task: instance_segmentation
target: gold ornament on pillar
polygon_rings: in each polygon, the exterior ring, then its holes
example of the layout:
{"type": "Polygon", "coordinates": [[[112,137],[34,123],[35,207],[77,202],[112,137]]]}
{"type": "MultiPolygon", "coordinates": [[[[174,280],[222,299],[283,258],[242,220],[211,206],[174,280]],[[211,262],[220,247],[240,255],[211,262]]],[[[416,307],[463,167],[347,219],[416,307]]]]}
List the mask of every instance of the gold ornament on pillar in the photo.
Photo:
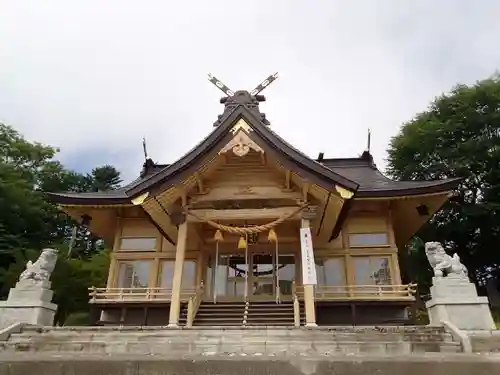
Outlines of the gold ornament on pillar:
{"type": "Polygon", "coordinates": [[[271,242],[277,242],[277,235],[275,231],[273,230],[275,229],[270,229],[269,233],[268,234],[268,241],[271,242]]]}
{"type": "Polygon", "coordinates": [[[280,287],[279,274],[279,247],[277,234],[273,228],[271,228],[268,234],[268,241],[270,242],[274,242],[275,244],[275,256],[274,254],[275,259],[274,263],[276,268],[275,270],[276,282],[276,301],[277,303],[281,303],[280,287]]]}
{"type": "Polygon", "coordinates": [[[238,245],[238,249],[246,249],[247,245],[247,243],[246,239],[242,236],[239,238],[238,245]]]}
{"type": "Polygon", "coordinates": [[[223,241],[223,236],[221,230],[218,229],[215,233],[214,235],[214,239],[217,243],[223,241]]]}
{"type": "MultiPolygon", "coordinates": [[[[223,242],[223,237],[222,232],[218,229],[217,229],[214,235],[214,239],[216,244],[215,265],[215,269],[217,273],[219,262],[219,244],[222,240],[223,242]]],[[[213,298],[214,303],[216,303],[217,299],[217,291],[215,290],[214,289],[213,298]]]]}

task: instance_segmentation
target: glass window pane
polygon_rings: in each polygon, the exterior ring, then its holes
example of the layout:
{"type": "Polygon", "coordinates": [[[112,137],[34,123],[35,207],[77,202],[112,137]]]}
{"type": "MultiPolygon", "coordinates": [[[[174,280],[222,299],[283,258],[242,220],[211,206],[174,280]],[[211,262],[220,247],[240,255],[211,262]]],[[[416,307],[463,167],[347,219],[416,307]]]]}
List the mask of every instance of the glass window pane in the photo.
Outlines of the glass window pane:
{"type": "Polygon", "coordinates": [[[325,284],[331,286],[341,286],[345,285],[345,267],[343,258],[330,258],[325,260],[324,265],[324,270],[325,284]]]}
{"type": "Polygon", "coordinates": [[[162,261],[161,264],[161,274],[160,287],[162,288],[171,289],[172,287],[172,282],[174,271],[174,261],[172,260],[168,260],[166,261],[162,261]]]}
{"type": "Polygon", "coordinates": [[[358,233],[356,234],[349,234],[349,243],[351,247],[373,246],[382,245],[389,245],[388,237],[387,233],[358,233]]]}
{"type": "Polygon", "coordinates": [[[205,295],[208,296],[212,296],[213,275],[212,271],[213,267],[212,261],[210,258],[207,263],[207,266],[206,273],[204,281],[205,295]]]}
{"type": "Polygon", "coordinates": [[[371,272],[370,261],[369,257],[353,257],[354,268],[355,280],[356,285],[369,285],[373,284],[371,276],[371,272]]]}
{"type": "Polygon", "coordinates": [[[181,288],[183,290],[193,289],[195,288],[196,276],[196,262],[194,261],[185,261],[183,265],[183,270],[181,288]]]}
{"type": "Polygon", "coordinates": [[[385,257],[372,257],[371,260],[372,277],[374,284],[379,285],[391,285],[391,279],[389,262],[389,258],[385,257]]]}
{"type": "MultiPolygon", "coordinates": [[[[185,261],[183,269],[181,289],[186,290],[195,288],[196,268],[196,261],[185,261]]],[[[175,261],[173,260],[161,261],[161,268],[160,273],[161,277],[160,282],[160,287],[162,288],[171,289],[173,286],[173,277],[174,273],[175,261]]]]}
{"type": "Polygon", "coordinates": [[[227,281],[229,273],[228,266],[226,265],[218,265],[215,270],[214,291],[215,294],[219,296],[226,296],[227,281]]]}
{"type": "Polygon", "coordinates": [[[357,257],[353,258],[355,270],[355,281],[357,285],[388,285],[392,284],[390,270],[389,257],[380,257],[374,256],[372,257],[357,257]]]}
{"type": "Polygon", "coordinates": [[[119,288],[147,288],[148,284],[150,269],[151,261],[133,261],[129,262],[122,262],[119,267],[118,284],[117,282],[119,288]]]}
{"type": "Polygon", "coordinates": [[[315,262],[317,278],[317,281],[318,285],[325,285],[325,277],[324,260],[315,258],[315,262]]]}
{"type": "Polygon", "coordinates": [[[279,255],[278,259],[277,269],[278,267],[277,276],[279,281],[280,293],[283,295],[292,295],[293,291],[293,281],[295,278],[296,271],[295,266],[295,255],[279,255]]]}
{"type": "Polygon", "coordinates": [[[156,238],[153,237],[149,238],[122,238],[120,245],[120,250],[131,251],[151,251],[156,249],[156,238]]]}

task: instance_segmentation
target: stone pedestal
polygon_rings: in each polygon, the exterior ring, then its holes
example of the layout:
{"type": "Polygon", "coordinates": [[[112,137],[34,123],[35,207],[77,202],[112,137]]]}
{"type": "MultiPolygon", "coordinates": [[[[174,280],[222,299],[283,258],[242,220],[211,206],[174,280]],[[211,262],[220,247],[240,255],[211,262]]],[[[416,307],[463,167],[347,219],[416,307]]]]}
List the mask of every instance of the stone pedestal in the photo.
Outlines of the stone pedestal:
{"type": "Polygon", "coordinates": [[[0,329],[15,323],[22,323],[42,325],[53,325],[54,317],[57,309],[57,305],[51,302],[53,296],[53,292],[50,288],[50,282],[36,282],[32,280],[21,280],[10,290],[7,301],[0,301],[0,329]]]}
{"type": "Polygon", "coordinates": [[[490,309],[487,297],[479,297],[475,285],[466,278],[462,277],[454,277],[450,275],[449,277],[433,278],[433,285],[431,288],[431,300],[426,302],[426,307],[428,311],[431,325],[441,325],[441,321],[447,321],[455,325],[457,328],[465,330],[488,330],[495,329],[495,324],[490,309]]]}

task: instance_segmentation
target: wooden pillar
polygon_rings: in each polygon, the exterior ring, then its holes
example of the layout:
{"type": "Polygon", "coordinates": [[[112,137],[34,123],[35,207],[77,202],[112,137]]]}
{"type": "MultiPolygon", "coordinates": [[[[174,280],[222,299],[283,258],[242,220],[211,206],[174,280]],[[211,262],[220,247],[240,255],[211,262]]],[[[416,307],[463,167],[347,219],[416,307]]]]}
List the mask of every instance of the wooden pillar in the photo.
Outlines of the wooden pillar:
{"type": "Polygon", "coordinates": [[[107,288],[113,288],[115,287],[117,283],[117,279],[116,275],[117,271],[117,264],[118,262],[114,253],[113,253],[111,254],[110,255],[110,262],[108,274],[107,284],[107,288]]]}
{"type": "Polygon", "coordinates": [[[172,290],[169,320],[169,327],[177,327],[178,325],[180,309],[180,304],[181,288],[183,268],[185,256],[187,239],[187,222],[184,217],[184,221],[178,225],[178,233],[176,249],[176,254],[172,284],[172,290]]]}
{"type": "Polygon", "coordinates": [[[110,262],[108,274],[107,284],[107,288],[111,288],[115,287],[117,283],[116,279],[117,266],[117,262],[115,252],[118,252],[120,246],[122,234],[122,224],[123,224],[121,216],[117,216],[115,223],[115,230],[113,247],[112,252],[110,255],[110,262]]]}
{"type": "Polygon", "coordinates": [[[196,264],[196,270],[195,287],[196,287],[200,286],[201,282],[201,281],[205,282],[204,278],[205,276],[203,273],[206,268],[204,260],[205,260],[205,255],[200,245],[199,247],[198,254],[196,264]]]}
{"type": "MultiPolygon", "coordinates": [[[[304,291],[305,319],[305,323],[306,327],[313,327],[317,326],[316,322],[315,305],[314,285],[307,285],[303,284],[304,291]]],[[[310,228],[310,221],[314,218],[316,213],[314,208],[310,207],[303,211],[301,223],[301,228],[310,228]]],[[[302,270],[305,266],[302,262],[302,270]]]]}

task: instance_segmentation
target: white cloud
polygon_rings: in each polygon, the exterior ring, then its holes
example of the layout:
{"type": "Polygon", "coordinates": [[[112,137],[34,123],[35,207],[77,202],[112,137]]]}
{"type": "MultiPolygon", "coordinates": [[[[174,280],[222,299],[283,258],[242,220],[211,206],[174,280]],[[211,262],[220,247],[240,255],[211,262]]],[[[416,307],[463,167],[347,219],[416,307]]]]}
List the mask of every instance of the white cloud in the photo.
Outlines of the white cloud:
{"type": "Polygon", "coordinates": [[[14,126],[30,138],[62,147],[62,158],[74,159],[98,150],[106,150],[101,159],[94,154],[97,164],[114,163],[131,179],[141,164],[141,138],[147,136],[149,151],[156,161],[171,162],[188,150],[209,132],[222,107],[218,102],[221,94],[205,78],[210,71],[233,89],[251,89],[270,73],[280,71],[280,79],[265,91],[268,101],[263,106],[274,130],[300,149],[314,157],[321,151],[332,157],[356,156],[365,148],[367,127],[372,128],[372,150],[378,163],[382,165],[388,143],[401,124],[426,107],[430,100],[459,82],[469,83],[492,74],[500,64],[500,50],[496,48],[500,35],[500,25],[497,21],[500,3],[493,1],[472,2],[468,1],[314,1],[256,0],[252,2],[221,1],[143,2],[122,0],[38,1],[2,1],[0,16],[0,120],[14,126]]]}

